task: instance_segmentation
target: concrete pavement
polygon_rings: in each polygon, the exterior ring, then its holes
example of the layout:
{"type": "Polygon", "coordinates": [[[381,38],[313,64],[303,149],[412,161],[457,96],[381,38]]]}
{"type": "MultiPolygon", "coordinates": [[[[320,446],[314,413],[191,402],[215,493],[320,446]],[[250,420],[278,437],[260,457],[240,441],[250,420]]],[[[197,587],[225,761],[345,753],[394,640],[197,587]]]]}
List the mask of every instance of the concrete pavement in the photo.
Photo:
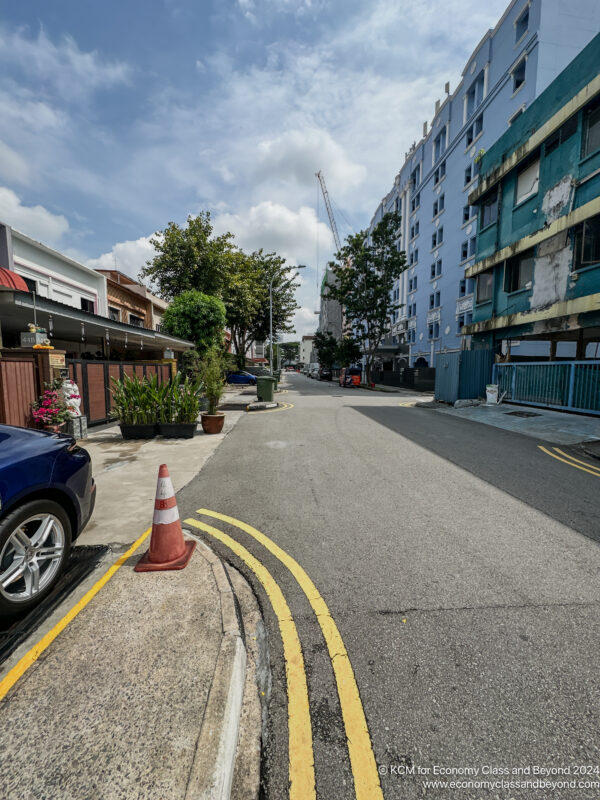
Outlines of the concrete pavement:
{"type": "MultiPolygon", "coordinates": [[[[0,705],[0,797],[11,800],[47,797],[75,800],[130,798],[187,800],[230,797],[254,798],[259,788],[261,714],[257,680],[265,681],[264,649],[255,644],[262,637],[260,614],[245,581],[200,542],[187,568],[181,571],[135,574],[133,567],[150,542],[147,537],[129,559],[122,555],[151,523],[158,465],[167,462],[176,491],[192,479],[213,455],[242,414],[226,410],[225,434],[191,439],[124,442],[114,427],[92,434],[85,444],[92,456],[98,495],[94,518],[77,544],[109,543],[112,549],[107,559],[1,667],[0,680],[9,688],[0,705]],[[250,637],[250,662],[246,670],[246,637],[250,637]],[[237,748],[240,721],[242,749],[237,748]]],[[[228,396],[235,405],[237,393],[228,396]]]]}

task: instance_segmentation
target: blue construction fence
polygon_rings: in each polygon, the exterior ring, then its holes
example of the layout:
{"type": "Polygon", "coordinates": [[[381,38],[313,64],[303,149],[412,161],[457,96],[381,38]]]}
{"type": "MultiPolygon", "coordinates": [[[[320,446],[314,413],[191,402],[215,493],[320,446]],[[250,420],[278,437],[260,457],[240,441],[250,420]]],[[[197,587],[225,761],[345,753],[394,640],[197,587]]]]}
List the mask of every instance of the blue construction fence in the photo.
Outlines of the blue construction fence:
{"type": "Polygon", "coordinates": [[[587,361],[508,363],[494,365],[492,382],[499,385],[499,397],[511,402],[600,415],[600,360],[587,361]]]}

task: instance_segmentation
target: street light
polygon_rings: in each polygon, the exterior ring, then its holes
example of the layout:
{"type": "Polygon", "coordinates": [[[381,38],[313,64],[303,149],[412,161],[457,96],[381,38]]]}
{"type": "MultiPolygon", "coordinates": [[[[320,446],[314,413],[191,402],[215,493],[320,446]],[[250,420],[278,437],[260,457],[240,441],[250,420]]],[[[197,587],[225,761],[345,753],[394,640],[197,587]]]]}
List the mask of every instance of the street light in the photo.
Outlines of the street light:
{"type": "MultiPolygon", "coordinates": [[[[274,274],[270,282],[269,292],[270,308],[270,374],[273,375],[273,319],[272,296],[273,282],[277,274],[274,274]]],[[[297,278],[299,274],[297,271],[287,283],[291,283],[296,276],[297,278]]],[[[296,270],[306,268],[306,265],[297,265],[296,270]]]]}

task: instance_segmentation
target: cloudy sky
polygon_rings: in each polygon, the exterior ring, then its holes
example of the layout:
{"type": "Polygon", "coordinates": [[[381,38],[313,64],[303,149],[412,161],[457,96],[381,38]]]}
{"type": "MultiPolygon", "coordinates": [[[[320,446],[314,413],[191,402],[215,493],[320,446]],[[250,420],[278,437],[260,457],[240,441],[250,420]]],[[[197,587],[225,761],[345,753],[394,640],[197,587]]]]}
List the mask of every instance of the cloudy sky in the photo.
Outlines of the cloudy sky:
{"type": "Polygon", "coordinates": [[[387,193],[410,145],[419,135],[448,79],[454,89],[468,57],[486,30],[496,22],[509,0],[147,0],[105,0],[101,3],[70,0],[4,0],[0,5],[0,220],[92,266],[116,266],[135,277],[152,251],[147,238],[171,220],[183,223],[187,215],[210,209],[217,231],[232,230],[240,247],[276,250],[294,264],[304,264],[296,325],[298,334],[314,332],[318,279],[332,251],[332,239],[322,201],[317,215],[317,170],[323,170],[335,208],[340,235],[366,227],[381,197],[387,193]]]}

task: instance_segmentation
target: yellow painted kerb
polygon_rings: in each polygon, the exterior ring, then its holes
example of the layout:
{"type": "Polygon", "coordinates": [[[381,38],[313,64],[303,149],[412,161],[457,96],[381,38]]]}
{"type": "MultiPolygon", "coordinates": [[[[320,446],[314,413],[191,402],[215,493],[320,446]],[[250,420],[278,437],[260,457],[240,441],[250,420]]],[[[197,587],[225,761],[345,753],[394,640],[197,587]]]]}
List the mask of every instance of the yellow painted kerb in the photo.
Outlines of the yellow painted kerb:
{"type": "Polygon", "coordinates": [[[0,700],[5,697],[8,692],[20,678],[76,616],[80,613],[100,590],[145,540],[151,532],[152,528],[148,528],[133,544],[104,574],[92,587],[47,634],[22,657],[0,682],[0,700]]]}
{"type": "Polygon", "coordinates": [[[220,530],[191,518],[184,522],[207,533],[220,541],[246,563],[264,587],[276,615],[283,644],[286,671],[288,702],[288,716],[290,800],[313,800],[316,796],[314,769],[314,760],[308,691],[302,651],[295,623],[286,600],[279,586],[270,573],[251,553],[238,542],[220,530]]]}
{"type": "Polygon", "coordinates": [[[282,562],[290,571],[302,589],[315,613],[326,643],[335,676],[346,735],[357,800],[383,800],[383,796],[369,732],[365,715],[351,663],[339,630],[325,602],[312,581],[303,568],[295,560],[264,534],[251,526],[232,517],[205,509],[199,509],[197,513],[218,519],[238,528],[251,536],[282,562]]]}

